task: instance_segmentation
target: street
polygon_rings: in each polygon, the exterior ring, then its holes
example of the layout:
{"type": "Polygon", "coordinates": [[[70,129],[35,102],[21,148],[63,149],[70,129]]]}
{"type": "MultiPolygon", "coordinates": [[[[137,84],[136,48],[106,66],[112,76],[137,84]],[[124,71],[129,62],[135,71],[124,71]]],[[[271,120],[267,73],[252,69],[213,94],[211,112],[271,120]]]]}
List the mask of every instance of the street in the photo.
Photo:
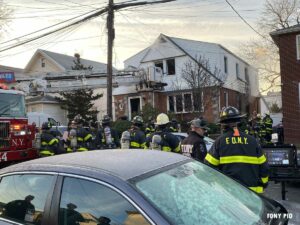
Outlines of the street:
{"type": "MultiPolygon", "coordinates": [[[[289,201],[296,202],[300,204],[300,182],[296,183],[290,183],[286,184],[286,200],[289,201]]],[[[270,198],[278,201],[282,199],[281,196],[281,185],[280,183],[276,183],[276,184],[272,181],[271,181],[264,194],[266,196],[270,198]]]]}

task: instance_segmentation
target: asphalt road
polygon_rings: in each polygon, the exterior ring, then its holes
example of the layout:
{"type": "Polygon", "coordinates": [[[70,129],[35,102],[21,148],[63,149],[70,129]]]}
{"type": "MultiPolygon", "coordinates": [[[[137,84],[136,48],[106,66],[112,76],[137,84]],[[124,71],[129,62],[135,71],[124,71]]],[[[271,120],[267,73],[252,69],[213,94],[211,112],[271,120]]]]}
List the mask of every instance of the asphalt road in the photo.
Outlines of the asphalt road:
{"type": "MultiPolygon", "coordinates": [[[[290,201],[299,203],[300,205],[300,182],[296,183],[287,183],[286,186],[286,201],[290,201]]],[[[272,199],[277,200],[282,200],[281,195],[281,184],[279,183],[275,184],[272,180],[269,184],[269,185],[265,191],[264,195],[272,199]]]]}

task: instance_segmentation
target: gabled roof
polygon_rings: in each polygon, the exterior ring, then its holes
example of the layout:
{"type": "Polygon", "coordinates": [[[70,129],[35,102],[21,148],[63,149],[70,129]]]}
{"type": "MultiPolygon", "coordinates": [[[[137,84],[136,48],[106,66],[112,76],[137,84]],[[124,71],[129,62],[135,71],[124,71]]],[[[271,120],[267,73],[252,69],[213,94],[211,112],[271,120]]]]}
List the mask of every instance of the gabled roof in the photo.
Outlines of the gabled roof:
{"type": "Polygon", "coordinates": [[[26,104],[42,103],[58,103],[58,102],[53,96],[45,95],[43,96],[39,96],[33,97],[26,99],[26,104]]]}
{"type": "Polygon", "coordinates": [[[3,72],[17,72],[22,73],[23,71],[23,69],[19,68],[12,67],[0,65],[0,71],[3,72]]]}
{"type": "MultiPolygon", "coordinates": [[[[72,66],[74,66],[74,63],[75,57],[73,56],[66,55],[49,51],[40,49],[38,49],[33,56],[27,65],[26,64],[25,71],[26,71],[30,68],[31,64],[35,62],[37,55],[40,54],[52,62],[64,71],[72,70],[72,66]]],[[[81,58],[81,62],[85,67],[91,66],[93,67],[93,71],[104,72],[106,72],[107,68],[106,64],[94,61],[88,60],[81,58]]]]}
{"type": "Polygon", "coordinates": [[[287,28],[279,29],[270,33],[271,36],[273,37],[278,36],[284,34],[292,33],[296,32],[300,32],[300,24],[297,24],[293,26],[287,28]]]}

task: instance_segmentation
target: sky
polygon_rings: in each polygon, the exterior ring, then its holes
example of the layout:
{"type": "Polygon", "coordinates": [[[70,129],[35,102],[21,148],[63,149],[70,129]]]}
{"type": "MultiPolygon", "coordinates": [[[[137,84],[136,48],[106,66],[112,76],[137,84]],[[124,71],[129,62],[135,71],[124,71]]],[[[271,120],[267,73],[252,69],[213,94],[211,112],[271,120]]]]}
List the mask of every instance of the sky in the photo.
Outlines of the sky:
{"type": "MultiPolygon", "coordinates": [[[[114,44],[113,59],[114,68],[122,69],[124,60],[130,57],[153,43],[160,33],[173,37],[218,43],[239,54],[239,47],[247,41],[258,38],[257,34],[248,27],[234,12],[224,0],[176,0],[175,2],[129,8],[124,9],[115,13],[115,32],[116,36],[114,44]]],[[[1,0],[8,8],[13,10],[12,14],[6,17],[9,21],[8,25],[1,25],[0,42],[0,65],[22,68],[26,66],[32,56],[37,49],[42,49],[73,56],[75,52],[79,53],[82,58],[106,63],[107,46],[106,15],[100,16],[94,19],[36,41],[9,50],[1,51],[14,45],[25,38],[32,38],[54,29],[55,27],[24,37],[19,37],[64,21],[84,14],[107,5],[107,0],[1,0]],[[15,38],[19,39],[8,42],[15,38]]],[[[254,28],[259,19],[265,0],[228,0],[254,28]]],[[[143,0],[114,0],[115,3],[137,1],[143,0]]]]}

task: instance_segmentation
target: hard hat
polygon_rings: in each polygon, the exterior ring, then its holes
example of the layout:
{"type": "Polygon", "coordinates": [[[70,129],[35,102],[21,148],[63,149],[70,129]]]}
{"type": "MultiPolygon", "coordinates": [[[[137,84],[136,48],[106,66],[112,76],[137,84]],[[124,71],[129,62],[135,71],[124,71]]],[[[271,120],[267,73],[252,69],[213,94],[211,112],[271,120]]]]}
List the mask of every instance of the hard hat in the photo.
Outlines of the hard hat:
{"type": "Polygon", "coordinates": [[[81,114],[80,116],[79,114],[75,116],[73,121],[72,122],[74,121],[76,124],[82,124],[83,122],[83,118],[82,120],[81,114]]]}
{"type": "Polygon", "coordinates": [[[270,112],[268,111],[266,112],[265,113],[266,116],[270,116],[270,112]]]}
{"type": "Polygon", "coordinates": [[[239,110],[237,108],[230,106],[223,108],[220,114],[220,123],[227,123],[234,122],[238,122],[246,115],[241,115],[239,110]]]}
{"type": "Polygon", "coordinates": [[[51,128],[51,124],[47,122],[44,122],[42,125],[42,130],[49,130],[51,128]]]}
{"type": "Polygon", "coordinates": [[[196,118],[188,123],[190,124],[190,125],[197,128],[201,128],[206,130],[210,130],[209,129],[207,126],[207,121],[203,119],[196,118]]]}
{"type": "Polygon", "coordinates": [[[261,114],[258,113],[257,116],[257,118],[261,118],[261,114]]]}
{"type": "Polygon", "coordinates": [[[135,116],[132,121],[133,124],[142,125],[143,125],[144,122],[142,117],[140,116],[135,116]]]}
{"type": "Polygon", "coordinates": [[[169,123],[170,121],[169,122],[169,117],[164,113],[162,113],[158,115],[156,119],[156,123],[154,124],[159,125],[164,125],[169,123]]]}
{"type": "Polygon", "coordinates": [[[104,115],[104,116],[102,120],[102,125],[107,124],[109,124],[111,122],[111,118],[107,115],[104,115]]]}

